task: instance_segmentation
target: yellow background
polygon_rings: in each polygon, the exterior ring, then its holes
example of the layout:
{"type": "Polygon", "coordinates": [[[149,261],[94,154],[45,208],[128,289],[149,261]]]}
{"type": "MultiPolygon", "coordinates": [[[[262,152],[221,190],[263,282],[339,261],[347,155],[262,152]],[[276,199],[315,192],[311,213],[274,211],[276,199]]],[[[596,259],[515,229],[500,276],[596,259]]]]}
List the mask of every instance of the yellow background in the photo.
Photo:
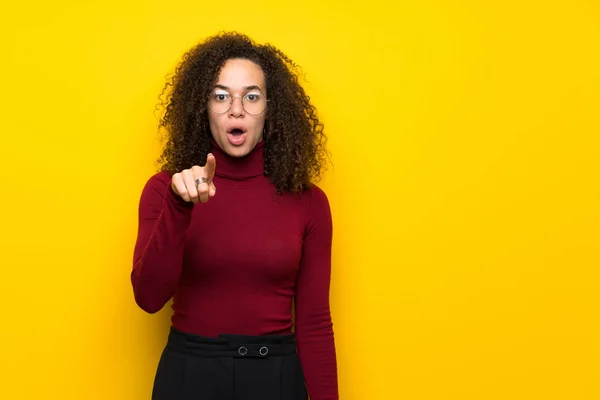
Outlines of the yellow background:
{"type": "Polygon", "coordinates": [[[1,202],[0,259],[1,266],[0,399],[149,399],[154,372],[169,324],[170,307],[150,317],[135,306],[129,281],[139,195],[159,150],[154,109],[165,78],[186,48],[216,31],[236,29],[281,48],[305,69],[308,90],[325,122],[333,163],[321,185],[329,195],[335,221],[332,308],[337,341],[341,398],[345,400],[384,399],[488,400],[497,399],[600,399],[600,208],[600,4],[596,1],[489,1],[445,0],[344,2],[308,1],[281,6],[280,1],[215,2],[185,1],[99,1],[9,2],[0,13],[1,128],[0,145],[1,202]]]}

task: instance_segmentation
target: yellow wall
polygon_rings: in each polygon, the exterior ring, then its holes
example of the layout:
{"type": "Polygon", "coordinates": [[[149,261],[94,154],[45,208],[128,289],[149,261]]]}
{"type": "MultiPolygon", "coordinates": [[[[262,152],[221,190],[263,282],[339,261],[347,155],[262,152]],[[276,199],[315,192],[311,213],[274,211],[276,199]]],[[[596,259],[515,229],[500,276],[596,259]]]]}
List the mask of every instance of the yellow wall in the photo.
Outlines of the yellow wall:
{"type": "Polygon", "coordinates": [[[1,126],[0,145],[1,202],[0,257],[1,270],[0,389],[1,399],[148,399],[155,367],[168,329],[169,309],[149,317],[135,306],[129,281],[139,195],[159,151],[153,110],[164,78],[185,49],[218,30],[239,29],[261,42],[272,41],[305,68],[309,82],[306,86],[326,123],[334,164],[322,184],[331,200],[335,221],[335,237],[332,306],[337,340],[342,400],[389,399],[481,400],[502,399],[600,399],[600,275],[600,192],[598,178],[600,171],[600,6],[596,0],[524,1],[421,0],[417,1],[352,3],[311,0],[282,7],[279,1],[216,2],[98,1],[63,1],[10,3],[0,15],[1,126]]]}

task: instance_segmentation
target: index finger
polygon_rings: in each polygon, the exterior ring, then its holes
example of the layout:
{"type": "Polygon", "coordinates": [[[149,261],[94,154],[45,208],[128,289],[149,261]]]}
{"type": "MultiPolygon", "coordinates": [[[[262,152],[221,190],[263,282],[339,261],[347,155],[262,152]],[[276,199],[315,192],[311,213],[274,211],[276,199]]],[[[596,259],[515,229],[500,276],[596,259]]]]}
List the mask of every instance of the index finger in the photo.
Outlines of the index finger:
{"type": "Polygon", "coordinates": [[[215,172],[216,168],[216,160],[213,154],[209,153],[207,157],[207,161],[205,167],[204,166],[205,170],[206,177],[211,181],[214,177],[215,172]]]}

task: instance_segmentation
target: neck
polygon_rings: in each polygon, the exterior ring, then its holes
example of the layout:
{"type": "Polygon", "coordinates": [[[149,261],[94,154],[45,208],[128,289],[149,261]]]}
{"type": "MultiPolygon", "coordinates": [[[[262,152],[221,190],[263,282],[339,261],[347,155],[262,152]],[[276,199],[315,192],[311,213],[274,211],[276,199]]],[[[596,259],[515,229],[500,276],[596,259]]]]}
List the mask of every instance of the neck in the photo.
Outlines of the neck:
{"type": "Polygon", "coordinates": [[[219,146],[214,139],[211,139],[212,148],[212,152],[215,157],[216,165],[215,175],[226,178],[238,180],[242,180],[264,175],[264,140],[260,141],[247,155],[240,157],[235,157],[228,154],[222,149],[219,146]]]}

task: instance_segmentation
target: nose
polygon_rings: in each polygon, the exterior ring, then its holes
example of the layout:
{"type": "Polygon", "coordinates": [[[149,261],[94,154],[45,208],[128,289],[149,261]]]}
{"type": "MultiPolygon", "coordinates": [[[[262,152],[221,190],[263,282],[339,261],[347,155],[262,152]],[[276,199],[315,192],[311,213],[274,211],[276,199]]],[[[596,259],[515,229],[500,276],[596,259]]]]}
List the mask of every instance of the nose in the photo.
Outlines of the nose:
{"type": "Polygon", "coordinates": [[[232,98],[232,103],[229,111],[231,116],[233,116],[238,117],[243,115],[244,111],[242,102],[242,98],[236,96],[232,98]]]}

